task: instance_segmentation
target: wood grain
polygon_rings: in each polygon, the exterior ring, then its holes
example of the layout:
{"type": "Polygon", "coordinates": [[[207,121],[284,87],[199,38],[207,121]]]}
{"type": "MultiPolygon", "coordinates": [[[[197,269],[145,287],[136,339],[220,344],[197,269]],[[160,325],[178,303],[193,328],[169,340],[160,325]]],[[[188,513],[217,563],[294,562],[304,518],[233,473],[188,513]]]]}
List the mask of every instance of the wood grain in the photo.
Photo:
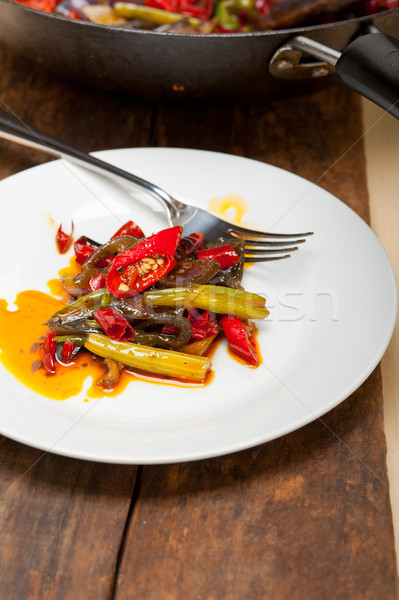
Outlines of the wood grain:
{"type": "MultiPolygon", "coordinates": [[[[49,455],[0,437],[0,529],[2,533],[0,597],[32,600],[82,598],[129,600],[194,598],[248,600],[324,599],[394,600],[397,590],[394,544],[386,468],[386,447],[383,425],[381,377],[378,367],[356,393],[327,415],[297,432],[256,448],[217,459],[167,466],[128,467],[97,464],[49,455]]],[[[369,215],[359,99],[350,92],[334,87],[308,96],[261,105],[239,105],[235,103],[145,103],[123,96],[89,90],[52,77],[1,47],[0,98],[4,105],[24,120],[85,150],[147,145],[194,147],[232,153],[265,161],[295,172],[333,192],[367,220],[369,215]]],[[[48,158],[0,141],[0,178],[40,162],[48,158]]]]}
{"type": "Polygon", "coordinates": [[[44,598],[50,600],[85,598],[90,599],[108,598],[114,583],[114,570],[119,551],[135,483],[136,467],[105,465],[59,457],[34,450],[0,437],[1,474],[0,481],[0,528],[2,542],[0,552],[2,571],[0,586],[0,595],[11,600],[44,598]]]}

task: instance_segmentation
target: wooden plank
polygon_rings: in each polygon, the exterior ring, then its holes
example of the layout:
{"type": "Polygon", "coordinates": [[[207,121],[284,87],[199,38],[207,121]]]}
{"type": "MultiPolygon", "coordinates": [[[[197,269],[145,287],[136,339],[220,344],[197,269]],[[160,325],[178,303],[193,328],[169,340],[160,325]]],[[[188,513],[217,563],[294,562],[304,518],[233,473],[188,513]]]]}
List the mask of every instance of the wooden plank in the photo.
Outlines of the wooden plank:
{"type": "Polygon", "coordinates": [[[0,582],[0,596],[8,599],[51,600],[84,598],[93,600],[108,599],[114,583],[114,571],[129,509],[136,476],[136,467],[99,464],[60,457],[38,451],[0,436],[0,525],[1,537],[0,560],[2,567],[0,582]]]}
{"type": "MultiPolygon", "coordinates": [[[[217,459],[188,464],[144,468],[140,491],[124,548],[116,589],[117,600],[178,599],[182,598],[233,599],[359,599],[396,598],[397,585],[392,523],[386,469],[386,447],[384,435],[380,371],[378,367],[358,391],[329,414],[297,432],[252,450],[217,459]]],[[[338,87],[294,100],[276,102],[267,107],[180,105],[161,106],[155,128],[160,145],[202,147],[219,151],[228,151],[276,164],[306,177],[336,194],[367,220],[369,211],[361,130],[359,98],[338,87]],[[187,127],[175,128],[178,117],[187,127]]]]}
{"type": "MultiPolygon", "coordinates": [[[[152,130],[153,108],[151,104],[138,101],[118,94],[101,92],[71,83],[39,69],[0,45],[0,55],[2,62],[0,77],[0,108],[11,112],[23,121],[88,153],[97,150],[148,145],[152,130]]],[[[52,159],[48,155],[0,139],[0,179],[19,171],[52,159]]]]}

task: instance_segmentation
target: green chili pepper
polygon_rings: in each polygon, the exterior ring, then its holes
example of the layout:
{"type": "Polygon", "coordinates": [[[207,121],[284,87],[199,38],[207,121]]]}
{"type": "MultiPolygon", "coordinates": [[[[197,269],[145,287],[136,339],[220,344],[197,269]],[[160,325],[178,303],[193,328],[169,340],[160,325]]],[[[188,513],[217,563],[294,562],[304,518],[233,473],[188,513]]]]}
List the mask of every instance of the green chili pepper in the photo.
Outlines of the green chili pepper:
{"type": "Polygon", "coordinates": [[[82,296],[73,302],[69,304],[59,311],[52,317],[65,315],[73,312],[79,309],[92,308],[96,305],[100,303],[104,294],[107,290],[104,288],[94,291],[82,296]]]}
{"type": "MultiPolygon", "coordinates": [[[[126,18],[127,19],[137,19],[149,21],[158,25],[172,24],[183,19],[181,14],[172,12],[165,10],[143,5],[139,5],[128,2],[118,2],[114,4],[114,11],[117,16],[126,18]]],[[[201,21],[196,18],[191,17],[186,20],[193,27],[200,25],[201,21]]]]}
{"type": "Polygon", "coordinates": [[[101,298],[100,306],[101,308],[105,308],[108,307],[112,299],[112,296],[109,291],[105,288],[104,287],[104,292],[101,298]]]}
{"type": "Polygon", "coordinates": [[[247,28],[253,29],[259,18],[259,14],[255,4],[254,0],[223,0],[217,3],[215,11],[215,15],[218,19],[220,26],[224,29],[233,31],[242,30],[242,21],[246,22],[247,28]]]}
{"type": "Polygon", "coordinates": [[[230,10],[232,5],[235,3],[230,0],[222,1],[216,3],[215,14],[222,28],[231,31],[235,31],[239,30],[239,25],[238,20],[236,14],[230,10]]]}
{"type": "Polygon", "coordinates": [[[150,291],[144,293],[144,302],[146,305],[165,306],[182,306],[188,308],[198,308],[220,314],[230,314],[242,318],[262,319],[268,316],[269,312],[265,306],[265,300],[262,296],[242,290],[220,286],[204,285],[196,285],[186,288],[176,288],[150,291]]]}
{"type": "Polygon", "coordinates": [[[104,335],[98,334],[89,334],[85,344],[86,348],[93,353],[105,358],[109,358],[128,366],[148,372],[200,383],[205,381],[207,375],[210,369],[210,358],[186,354],[179,352],[144,346],[128,342],[113,340],[104,335]]]}
{"type": "Polygon", "coordinates": [[[105,288],[84,295],[54,314],[46,323],[50,328],[54,332],[58,335],[66,335],[76,333],[85,333],[93,329],[87,323],[87,319],[93,319],[95,312],[100,306],[101,300],[103,296],[105,288]]]}
{"type": "Polygon", "coordinates": [[[61,336],[56,336],[54,337],[54,341],[59,342],[61,343],[66,342],[72,343],[78,346],[82,346],[84,345],[86,340],[86,336],[82,335],[59,335],[61,336]]]}

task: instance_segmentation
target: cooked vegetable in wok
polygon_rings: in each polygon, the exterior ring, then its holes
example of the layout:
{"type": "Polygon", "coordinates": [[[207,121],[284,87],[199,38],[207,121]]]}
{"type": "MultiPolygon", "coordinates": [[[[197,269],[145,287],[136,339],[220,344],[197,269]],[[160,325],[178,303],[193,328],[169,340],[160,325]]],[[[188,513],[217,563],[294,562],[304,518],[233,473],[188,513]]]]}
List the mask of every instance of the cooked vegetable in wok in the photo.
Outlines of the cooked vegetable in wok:
{"type": "Polygon", "coordinates": [[[349,18],[367,15],[399,7],[399,0],[138,0],[134,2],[127,2],[116,0],[14,0],[30,7],[71,18],[105,25],[124,26],[141,29],[156,29],[164,31],[208,33],[224,33],[244,31],[285,29],[297,26],[326,23],[349,18]]]}
{"type": "MultiPolygon", "coordinates": [[[[68,304],[56,312],[46,324],[50,330],[39,349],[42,366],[51,376],[57,373],[57,363],[64,365],[72,364],[80,352],[88,351],[103,359],[105,374],[98,383],[103,387],[112,388],[116,385],[123,371],[129,368],[182,381],[203,383],[211,369],[209,352],[214,343],[224,335],[232,352],[249,366],[256,367],[261,361],[256,342],[256,329],[251,319],[264,319],[269,314],[262,296],[244,290],[241,284],[244,260],[243,243],[239,238],[206,240],[201,232],[182,237],[182,228],[178,226],[167,228],[147,237],[135,223],[129,221],[102,245],[82,235],[73,242],[76,263],[81,266],[75,275],[62,275],[60,281],[69,299],[68,304]]],[[[59,227],[56,238],[58,250],[62,254],[73,240],[59,227]]]]}

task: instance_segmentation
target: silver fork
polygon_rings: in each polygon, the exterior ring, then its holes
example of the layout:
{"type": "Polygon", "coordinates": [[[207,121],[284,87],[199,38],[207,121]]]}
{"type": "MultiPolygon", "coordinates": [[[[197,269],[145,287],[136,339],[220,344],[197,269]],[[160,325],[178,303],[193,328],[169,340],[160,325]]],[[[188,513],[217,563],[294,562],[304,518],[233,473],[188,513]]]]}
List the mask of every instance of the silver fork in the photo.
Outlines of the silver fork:
{"type": "Polygon", "coordinates": [[[215,240],[220,237],[230,236],[237,238],[243,238],[245,242],[245,262],[262,262],[288,258],[313,232],[308,232],[295,234],[269,233],[246,228],[232,224],[200,208],[184,204],[174,198],[164,190],[158,186],[135,175],[66,144],[42,132],[27,125],[9,113],[0,110],[0,137],[16,142],[66,160],[92,171],[110,176],[119,180],[127,181],[146,191],[160,203],[166,212],[170,224],[183,226],[185,236],[197,232],[203,232],[208,239],[215,240]]]}

